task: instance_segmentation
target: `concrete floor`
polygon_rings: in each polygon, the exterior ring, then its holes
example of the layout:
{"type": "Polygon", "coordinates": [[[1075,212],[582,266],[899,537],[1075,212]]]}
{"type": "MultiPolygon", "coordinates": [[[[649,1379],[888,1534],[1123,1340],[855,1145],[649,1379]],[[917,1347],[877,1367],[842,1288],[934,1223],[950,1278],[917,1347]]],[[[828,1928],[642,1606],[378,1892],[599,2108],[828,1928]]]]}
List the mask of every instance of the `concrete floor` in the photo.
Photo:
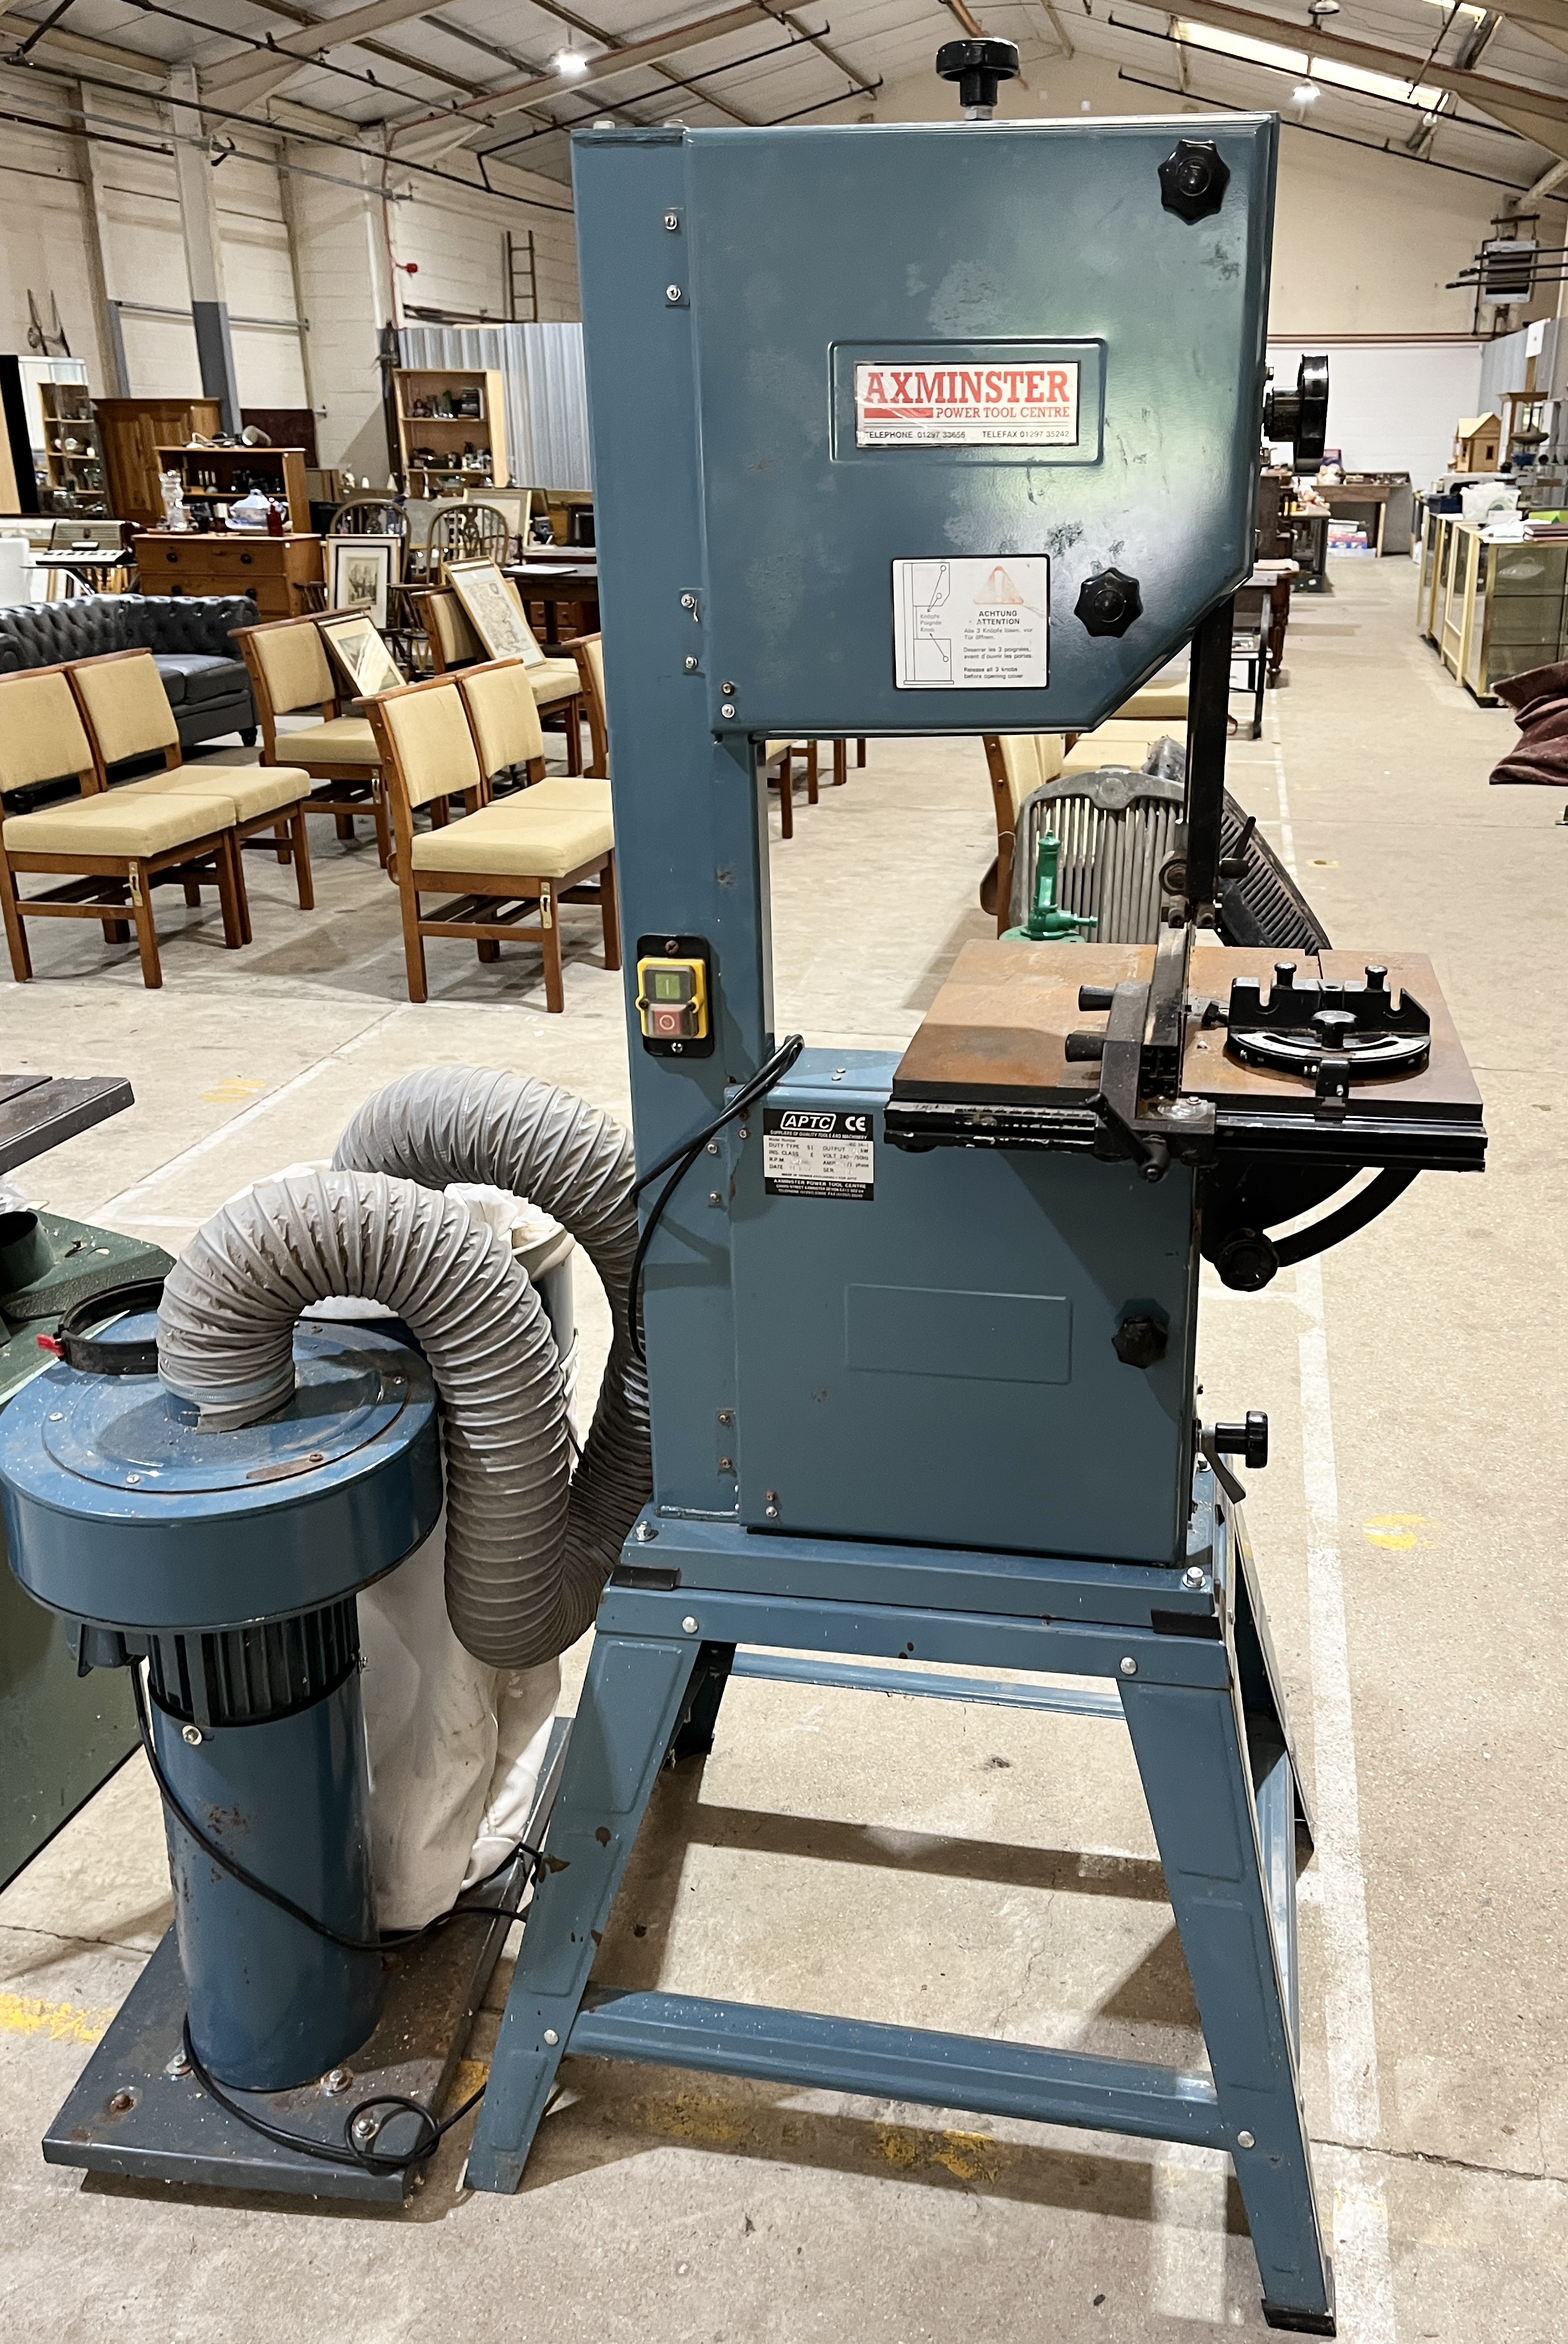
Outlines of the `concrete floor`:
{"type": "MultiPolygon", "coordinates": [[[[1485,1091],[1493,1156],[1485,1180],[1430,1176],[1369,1232],[1251,1298],[1211,1289],[1203,1318],[1205,1412],[1269,1409],[1275,1461],[1252,1481],[1251,1527],[1320,1824],[1320,1856],[1302,1881],[1305,2091],[1340,2289],[1340,2335],[1357,2344],[1539,2344],[1568,2337],[1567,1702],[1556,1646],[1563,1445],[1561,1094],[1568,1003],[1553,975],[1568,840],[1554,796],[1485,789],[1511,720],[1475,707],[1414,635],[1410,564],[1338,565],[1332,598],[1299,603],[1265,740],[1234,746],[1233,783],[1298,872],[1338,944],[1431,951],[1485,1091]]],[[[466,2194],[459,2132],[405,2213],[369,2215],[87,2180],[42,2165],[35,2142],[169,1916],[157,1803],[138,1757],[0,1899],[0,2330],[18,2343],[193,2344],[493,2337],[715,2344],[855,2331],[865,2344],[1262,2335],[1255,2268],[1223,2157],[905,2107],[577,2061],[513,2201],[466,2194]]],[[[1201,2044],[1129,1753],[1114,1726],[742,1682],[728,1694],[713,1758],[663,1780],[600,1963],[605,1977],[1193,2062],[1201,2044]]],[[[137,1108],[28,1168],[37,1200],[171,1246],[246,1178],[329,1147],[357,1103],[393,1074],[430,1062],[470,1062],[543,1074],[625,1112],[620,985],[596,964],[591,914],[568,966],[566,1016],[547,1019],[531,953],[484,968],[459,947],[431,947],[432,1004],[405,1004],[393,901],[368,847],[344,853],[315,827],[321,913],[290,909],[287,874],[251,864],[257,945],[226,955],[212,914],[167,911],[164,992],[89,930],[45,933],[35,985],[4,994],[5,1064],[132,1076],[137,1108]]],[[[988,929],[973,899],[992,826],[978,744],[882,746],[774,852],[779,1027],[845,1041],[905,1038],[959,942],[988,929]]],[[[583,1308],[590,1368],[604,1336],[598,1295],[583,1308]]],[[[469,2048],[477,2076],[494,2035],[490,2011],[469,2048]]]]}

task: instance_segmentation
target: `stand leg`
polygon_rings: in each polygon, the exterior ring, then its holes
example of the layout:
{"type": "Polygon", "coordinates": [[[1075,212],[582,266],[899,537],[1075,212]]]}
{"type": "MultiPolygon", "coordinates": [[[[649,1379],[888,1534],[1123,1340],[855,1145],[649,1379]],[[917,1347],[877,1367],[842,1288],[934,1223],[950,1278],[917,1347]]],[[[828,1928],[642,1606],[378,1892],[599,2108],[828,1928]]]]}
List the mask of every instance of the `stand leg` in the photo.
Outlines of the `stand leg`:
{"type": "MultiPolygon", "coordinates": [[[[1120,1691],[1195,1996],[1264,2289],[1264,2316],[1270,2326],[1321,2335],[1335,2334],[1332,2282],[1315,2199],[1290,2016],[1293,1985],[1280,1957],[1294,1936],[1294,1874],[1261,1837],[1253,1772],[1239,1701],[1230,1692],[1125,1681],[1120,1691]],[[1274,1911],[1270,1887],[1284,1899],[1285,1914],[1274,1911]],[[1277,1931],[1287,1921],[1285,1947],[1277,1931]]],[[[1263,1761],[1266,1817],[1276,1827],[1281,1809],[1280,1770],[1263,1761]]]]}
{"type": "Polygon", "coordinates": [[[596,1951],[650,1795],[686,1704],[688,1687],[703,1649],[695,1642],[598,1636],[574,1722],[548,1840],[548,1869],[537,1887],[491,2064],[489,2085],[468,2162],[468,2185],[478,2189],[510,2194],[518,2185],[591,1973],[596,1951]]]}

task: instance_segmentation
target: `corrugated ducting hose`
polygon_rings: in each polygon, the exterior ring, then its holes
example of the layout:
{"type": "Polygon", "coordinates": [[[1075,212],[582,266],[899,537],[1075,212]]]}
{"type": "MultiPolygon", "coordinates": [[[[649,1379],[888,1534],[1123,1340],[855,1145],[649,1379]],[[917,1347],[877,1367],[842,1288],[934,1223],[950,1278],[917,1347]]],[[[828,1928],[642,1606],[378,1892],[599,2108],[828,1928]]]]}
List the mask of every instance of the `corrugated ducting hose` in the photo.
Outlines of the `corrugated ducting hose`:
{"type": "Polygon", "coordinates": [[[474,1069],[445,1068],[404,1076],[366,1102],[341,1137],[332,1171],[263,1184],[225,1207],[203,1227],[167,1280],[159,1317],[159,1370],[167,1388],[197,1405],[204,1429],[251,1423],[285,1403],[293,1389],[292,1325],[309,1302],[341,1294],[381,1301],[405,1319],[428,1356],[440,1398],[447,1473],[446,1596],[452,1628],[470,1653],[493,1666],[520,1670],[554,1658],[591,1624],[602,1587],[652,1483],[645,1373],[631,1346],[624,1301],[638,1233],[632,1138],[609,1116],[547,1083],[474,1069]],[[592,1429],[572,1477],[561,1370],[543,1304],[504,1242],[440,1191],[452,1183],[483,1183],[528,1197],[570,1229],[601,1276],[613,1317],[613,1336],[592,1429]]]}

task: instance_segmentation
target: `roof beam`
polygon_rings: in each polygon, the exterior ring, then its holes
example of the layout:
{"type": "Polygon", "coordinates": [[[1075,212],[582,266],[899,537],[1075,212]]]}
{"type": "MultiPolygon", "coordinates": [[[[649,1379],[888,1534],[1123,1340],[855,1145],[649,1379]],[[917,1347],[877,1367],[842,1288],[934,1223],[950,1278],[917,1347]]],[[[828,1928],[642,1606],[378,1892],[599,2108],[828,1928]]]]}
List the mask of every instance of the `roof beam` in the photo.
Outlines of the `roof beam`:
{"type": "MultiPolygon", "coordinates": [[[[1180,18],[1393,76],[1411,85],[1421,84],[1446,90],[1556,152],[1553,140],[1543,136],[1543,125],[1568,126],[1568,96],[1483,75],[1341,35],[1317,31],[1220,0],[1194,0],[1179,8],[1180,18]]],[[[1523,0],[1526,6],[1543,9],[1549,0],[1523,0]]],[[[1551,0],[1551,4],[1568,15],[1563,0],[1551,0]]]]}
{"type": "MultiPolygon", "coordinates": [[[[163,58],[73,33],[63,25],[40,33],[35,53],[47,54],[151,82],[161,87],[167,80],[170,66],[163,58]]],[[[8,13],[5,31],[24,41],[39,28],[32,22],[8,13]]],[[[0,66],[8,61],[5,56],[0,56],[0,66]]]]}
{"type": "MultiPolygon", "coordinates": [[[[583,33],[590,38],[612,50],[621,50],[626,45],[621,36],[611,33],[561,4],[561,0],[532,0],[532,5],[544,14],[583,33]]],[[[760,118],[732,101],[711,91],[704,91],[703,102],[742,125],[754,127],[760,118]]],[[[662,80],[679,85],[680,78],[655,60],[648,69],[662,80]]]]}
{"type": "Polygon", "coordinates": [[[314,20],[268,44],[270,51],[249,49],[207,70],[201,76],[202,90],[227,104],[248,105],[269,95],[316,57],[385,28],[427,14],[431,0],[367,0],[367,4],[339,15],[314,20]]]}
{"type": "Polygon", "coordinates": [[[551,74],[504,89],[486,92],[461,106],[410,118],[392,126],[394,151],[418,146],[420,150],[441,151],[512,113],[531,109],[545,101],[578,93],[641,66],[652,66],[683,49],[722,39],[772,14],[759,0],[740,0],[740,4],[715,15],[670,29],[591,60],[588,73],[570,76],[551,74]]]}

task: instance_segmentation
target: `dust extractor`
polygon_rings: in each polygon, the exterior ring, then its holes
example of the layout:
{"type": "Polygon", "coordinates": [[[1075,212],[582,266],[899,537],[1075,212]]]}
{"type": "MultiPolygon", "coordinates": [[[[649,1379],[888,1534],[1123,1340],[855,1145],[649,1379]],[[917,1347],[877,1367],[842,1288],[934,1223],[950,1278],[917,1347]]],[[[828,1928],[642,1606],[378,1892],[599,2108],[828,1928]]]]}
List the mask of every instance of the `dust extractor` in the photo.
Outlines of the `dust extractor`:
{"type": "MultiPolygon", "coordinates": [[[[607,1116],[550,1086],[458,1068],[409,1077],[372,1099],[346,1130],[332,1167],[258,1184],[213,1217],[162,1285],[102,1298],[58,1339],[62,1356],[0,1418],[0,1465],[12,1569],[27,1591],[70,1622],[84,1665],[136,1667],[148,1755],[165,1803],[177,1921],[46,2139],[47,2156],[100,2169],[258,2186],[395,2195],[435,2130],[430,2115],[531,1864],[526,1851],[430,1925],[389,1932],[379,1906],[371,1774],[380,1720],[364,1721],[362,1612],[398,1625],[390,1597],[440,1536],[451,1655],[491,1673],[493,1703],[581,1634],[651,1483],[644,1377],[629,1340],[622,1303],[637,1234],[629,1137],[607,1116]],[[603,1278],[617,1320],[597,1410],[575,1470],[562,1360],[572,1342],[558,1278],[531,1278],[504,1233],[476,1215],[461,1188],[472,1183],[528,1198],[570,1230],[603,1278]],[[343,1317],[355,1303],[380,1308],[371,1320],[343,1317]]],[[[395,1843],[411,1801],[466,1815],[450,1884],[461,1884],[478,1802],[452,1796],[438,1768],[427,1794],[403,1772],[385,1836],[395,1843]]]]}

